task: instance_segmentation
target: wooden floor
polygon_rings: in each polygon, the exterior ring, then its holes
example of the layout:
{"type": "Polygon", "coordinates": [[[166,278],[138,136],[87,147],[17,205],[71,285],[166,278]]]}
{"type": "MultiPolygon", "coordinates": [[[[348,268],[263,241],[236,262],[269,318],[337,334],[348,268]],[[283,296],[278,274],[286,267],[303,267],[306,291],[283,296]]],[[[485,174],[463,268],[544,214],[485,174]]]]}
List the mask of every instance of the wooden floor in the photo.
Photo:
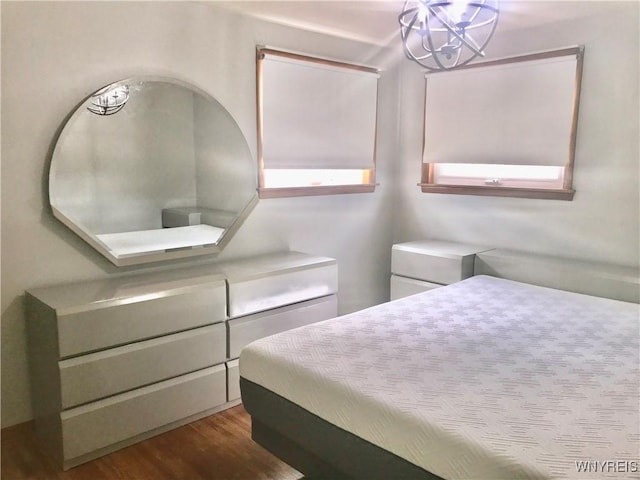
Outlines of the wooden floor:
{"type": "Polygon", "coordinates": [[[0,477],[4,480],[21,480],[25,479],[42,480],[56,479],[65,480],[180,480],[302,480],[303,476],[256,444],[250,439],[250,418],[241,405],[152,438],[119,451],[63,472],[51,458],[42,452],[33,431],[32,422],[3,429],[1,433],[1,458],[0,477]]]}

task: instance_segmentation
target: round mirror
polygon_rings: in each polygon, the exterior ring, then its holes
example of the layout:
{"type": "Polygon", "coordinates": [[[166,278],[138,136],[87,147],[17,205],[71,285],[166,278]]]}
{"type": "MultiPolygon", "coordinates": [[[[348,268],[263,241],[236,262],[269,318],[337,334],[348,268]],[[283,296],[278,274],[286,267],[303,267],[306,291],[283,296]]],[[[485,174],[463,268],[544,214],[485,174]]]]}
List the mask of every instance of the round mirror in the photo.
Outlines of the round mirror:
{"type": "Polygon", "coordinates": [[[256,166],[240,128],[222,105],[200,89],[176,80],[160,78],[133,78],[113,83],[95,92],[74,111],[63,128],[54,149],[49,176],[49,197],[54,216],[60,220],[117,266],[220,252],[257,202],[257,183],[256,166]]]}

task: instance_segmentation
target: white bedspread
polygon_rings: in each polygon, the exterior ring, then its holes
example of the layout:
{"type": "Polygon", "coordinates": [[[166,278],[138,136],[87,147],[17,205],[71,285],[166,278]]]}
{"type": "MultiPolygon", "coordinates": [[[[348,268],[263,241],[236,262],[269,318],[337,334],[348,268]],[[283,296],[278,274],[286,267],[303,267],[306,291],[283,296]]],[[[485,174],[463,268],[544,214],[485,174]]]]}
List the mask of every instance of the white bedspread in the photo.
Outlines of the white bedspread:
{"type": "Polygon", "coordinates": [[[639,305],[543,288],[482,275],[445,287],[253,342],[243,350],[240,360],[240,375],[288,399],[321,418],[446,479],[553,478],[640,478],[639,372],[639,305]]]}

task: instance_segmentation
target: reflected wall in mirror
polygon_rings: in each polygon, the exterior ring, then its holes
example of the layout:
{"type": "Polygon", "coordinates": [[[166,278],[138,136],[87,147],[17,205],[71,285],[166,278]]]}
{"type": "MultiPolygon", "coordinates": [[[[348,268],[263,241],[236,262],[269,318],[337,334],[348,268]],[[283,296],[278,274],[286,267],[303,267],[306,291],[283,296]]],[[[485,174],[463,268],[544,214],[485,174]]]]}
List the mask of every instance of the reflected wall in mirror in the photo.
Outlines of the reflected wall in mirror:
{"type": "Polygon", "coordinates": [[[49,176],[49,197],[54,216],[116,265],[122,266],[219,252],[226,245],[257,202],[257,182],[256,165],[240,128],[225,108],[207,93],[184,82],[165,78],[138,77],[112,83],[91,95],[70,115],[57,140],[51,161],[49,176]]]}

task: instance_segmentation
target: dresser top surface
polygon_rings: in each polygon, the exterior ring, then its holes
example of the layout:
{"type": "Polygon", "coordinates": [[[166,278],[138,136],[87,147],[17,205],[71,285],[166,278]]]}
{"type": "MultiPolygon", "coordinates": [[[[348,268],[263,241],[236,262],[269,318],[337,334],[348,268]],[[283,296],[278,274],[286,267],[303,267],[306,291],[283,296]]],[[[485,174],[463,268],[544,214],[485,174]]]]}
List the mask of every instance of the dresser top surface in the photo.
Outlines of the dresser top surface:
{"type": "Polygon", "coordinates": [[[181,290],[186,290],[209,284],[223,287],[226,280],[235,282],[244,281],[290,271],[300,270],[319,266],[336,264],[336,259],[310,255],[298,252],[278,252],[231,261],[186,268],[178,268],[138,274],[131,274],[110,278],[29,289],[27,293],[56,310],[86,305],[117,301],[146,296],[157,296],[181,290]]]}
{"type": "Polygon", "coordinates": [[[328,265],[333,265],[338,264],[336,260],[328,257],[316,256],[294,251],[281,253],[264,255],[222,263],[217,266],[217,271],[221,272],[228,281],[233,282],[244,281],[287,272],[302,270],[328,265]]]}
{"type": "Polygon", "coordinates": [[[157,296],[161,294],[181,289],[186,289],[208,284],[217,284],[224,286],[224,276],[211,271],[210,268],[197,267],[192,268],[134,275],[130,275],[112,278],[29,289],[27,293],[53,308],[57,310],[65,309],[83,305],[88,305],[149,296],[157,296]]]}
{"type": "Polygon", "coordinates": [[[462,257],[489,250],[490,248],[474,245],[463,244],[454,242],[434,240],[421,240],[394,244],[392,250],[428,255],[451,257],[462,257]]]}

